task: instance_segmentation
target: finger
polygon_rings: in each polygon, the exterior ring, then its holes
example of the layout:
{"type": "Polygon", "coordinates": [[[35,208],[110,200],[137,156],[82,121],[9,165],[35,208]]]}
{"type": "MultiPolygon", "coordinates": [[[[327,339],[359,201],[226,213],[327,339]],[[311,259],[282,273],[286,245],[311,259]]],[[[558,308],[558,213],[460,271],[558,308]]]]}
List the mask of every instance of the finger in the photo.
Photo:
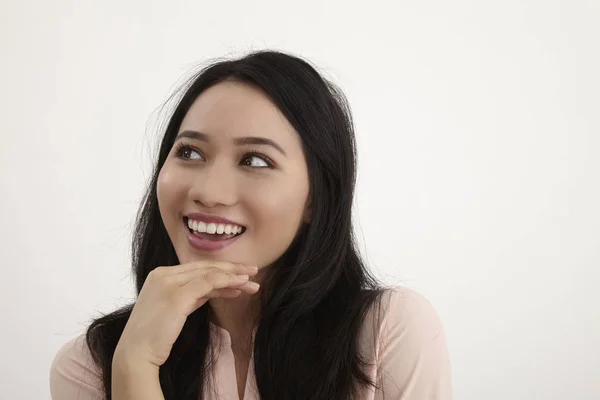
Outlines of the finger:
{"type": "Polygon", "coordinates": [[[222,289],[218,289],[214,290],[206,295],[197,299],[195,303],[194,309],[197,309],[206,303],[209,299],[214,298],[232,299],[238,297],[242,293],[240,290],[229,288],[222,289]]]}
{"type": "MultiPolygon", "coordinates": [[[[212,274],[222,274],[228,276],[235,280],[237,277],[246,275],[248,277],[255,274],[237,274],[229,272],[224,271],[216,268],[211,268],[207,269],[199,268],[197,269],[189,270],[189,271],[167,277],[165,279],[167,283],[172,285],[183,286],[187,284],[196,279],[206,279],[212,274]]],[[[248,281],[248,279],[240,280],[238,284],[242,284],[248,281]]]]}
{"type": "Polygon", "coordinates": [[[183,296],[204,297],[215,289],[236,288],[247,283],[249,279],[249,275],[241,276],[216,270],[199,275],[185,284],[180,286],[177,290],[181,292],[183,296]]]}
{"type": "Polygon", "coordinates": [[[174,296],[184,298],[196,298],[197,307],[201,306],[208,298],[217,298],[221,297],[224,290],[227,296],[231,293],[233,297],[237,297],[237,292],[233,292],[234,289],[252,295],[258,292],[260,286],[258,283],[252,282],[246,280],[244,284],[239,282],[245,280],[238,277],[233,278],[222,274],[216,274],[207,278],[196,279],[191,281],[187,284],[178,288],[178,293],[174,296]]]}
{"type": "Polygon", "coordinates": [[[258,267],[237,266],[230,268],[223,269],[218,267],[210,266],[189,266],[177,274],[173,274],[172,276],[188,274],[195,275],[193,274],[201,273],[204,271],[219,271],[239,275],[248,275],[253,276],[258,273],[258,267]]]}
{"type": "Polygon", "coordinates": [[[218,297],[223,298],[235,298],[241,295],[242,291],[232,288],[223,288],[225,289],[220,289],[216,290],[217,294],[218,297]]]}
{"type": "Polygon", "coordinates": [[[238,263],[234,263],[223,261],[203,260],[199,260],[177,266],[174,272],[181,273],[193,270],[211,268],[218,268],[225,271],[233,273],[243,274],[247,274],[258,270],[257,266],[251,266],[244,264],[238,263]]]}
{"type": "MultiPolygon", "coordinates": [[[[219,289],[215,289],[203,295],[198,296],[196,293],[193,309],[188,312],[191,312],[197,309],[206,303],[209,299],[218,298],[232,299],[238,297],[243,292],[250,294],[254,294],[258,291],[259,285],[254,282],[248,282],[236,288],[228,287],[219,289]]],[[[194,293],[188,293],[187,296],[192,296],[194,293]]],[[[187,288],[191,287],[191,285],[188,285],[187,288]]]]}
{"type": "Polygon", "coordinates": [[[236,285],[242,285],[248,281],[247,274],[244,279],[232,274],[225,273],[221,271],[215,271],[201,274],[197,277],[186,284],[181,286],[171,286],[170,293],[170,300],[175,306],[177,310],[183,310],[188,315],[203,304],[209,298],[218,297],[220,293],[220,289],[230,288],[236,285]]]}
{"type": "Polygon", "coordinates": [[[260,285],[256,282],[255,282],[250,281],[240,286],[237,286],[236,289],[248,294],[253,294],[257,293],[260,287],[260,285]]]}
{"type": "Polygon", "coordinates": [[[204,299],[211,298],[233,298],[238,296],[245,291],[247,293],[252,294],[256,293],[257,290],[255,290],[247,291],[241,287],[236,288],[230,288],[216,289],[212,291],[203,297],[204,299]]]}

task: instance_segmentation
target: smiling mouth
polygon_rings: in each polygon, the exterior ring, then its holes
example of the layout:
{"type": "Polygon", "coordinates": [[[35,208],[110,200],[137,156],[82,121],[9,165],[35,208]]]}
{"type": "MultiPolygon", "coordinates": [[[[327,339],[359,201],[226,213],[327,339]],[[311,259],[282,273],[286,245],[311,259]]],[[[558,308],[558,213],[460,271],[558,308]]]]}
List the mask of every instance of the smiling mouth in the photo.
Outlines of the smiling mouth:
{"type": "MultiPolygon", "coordinates": [[[[234,230],[239,230],[241,227],[241,232],[231,233],[226,233],[227,230],[231,231],[231,229],[226,229],[221,233],[217,233],[218,231],[218,224],[211,223],[202,225],[201,223],[200,226],[191,224],[188,217],[184,217],[183,222],[185,226],[191,234],[201,239],[215,241],[226,240],[234,238],[239,236],[243,234],[246,230],[246,228],[241,226],[234,230]],[[192,226],[197,226],[198,230],[194,230],[192,226]]],[[[230,228],[235,228],[231,226],[230,226],[230,228]]]]}

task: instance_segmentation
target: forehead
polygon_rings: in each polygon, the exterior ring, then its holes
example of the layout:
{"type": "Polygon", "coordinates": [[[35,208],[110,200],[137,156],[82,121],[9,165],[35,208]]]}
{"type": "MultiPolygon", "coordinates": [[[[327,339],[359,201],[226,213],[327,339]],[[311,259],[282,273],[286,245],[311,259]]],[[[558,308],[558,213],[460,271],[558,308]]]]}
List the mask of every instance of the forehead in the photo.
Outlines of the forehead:
{"type": "Polygon", "coordinates": [[[277,107],[261,89],[246,83],[231,81],[224,81],[213,86],[201,93],[191,106],[182,123],[179,131],[192,130],[204,132],[216,141],[222,139],[256,135],[279,141],[280,145],[293,143],[300,144],[298,134],[277,107]]]}

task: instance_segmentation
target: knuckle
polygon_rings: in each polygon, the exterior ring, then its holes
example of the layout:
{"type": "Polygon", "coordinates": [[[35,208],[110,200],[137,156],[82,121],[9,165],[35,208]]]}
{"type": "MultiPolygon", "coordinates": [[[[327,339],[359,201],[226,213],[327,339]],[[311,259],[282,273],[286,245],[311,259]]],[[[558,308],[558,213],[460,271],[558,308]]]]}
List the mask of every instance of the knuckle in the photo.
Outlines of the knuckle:
{"type": "MultiPolygon", "coordinates": [[[[231,272],[227,274],[227,279],[229,280],[233,280],[237,279],[237,278],[239,275],[240,274],[235,272],[231,272]]],[[[242,272],[244,272],[243,270],[242,272]]]]}
{"type": "Polygon", "coordinates": [[[214,273],[207,274],[206,280],[211,286],[213,290],[216,288],[220,287],[223,283],[225,275],[221,272],[212,272],[214,273]]]}
{"type": "Polygon", "coordinates": [[[173,275],[166,275],[161,279],[161,283],[166,286],[170,286],[175,285],[178,280],[178,276],[175,274],[171,274],[173,275]]]}
{"type": "Polygon", "coordinates": [[[215,270],[208,271],[203,274],[203,278],[208,281],[213,282],[221,275],[220,271],[219,271],[215,269],[215,270]]]}
{"type": "Polygon", "coordinates": [[[208,273],[217,273],[221,270],[219,268],[212,266],[207,268],[204,270],[208,273]]]}
{"type": "Polygon", "coordinates": [[[165,275],[165,267],[158,267],[154,269],[148,274],[148,275],[146,279],[151,282],[157,281],[158,280],[165,275]]]}
{"type": "Polygon", "coordinates": [[[216,260],[211,263],[214,267],[221,269],[226,265],[226,262],[220,260],[216,260]]]}
{"type": "Polygon", "coordinates": [[[199,277],[199,279],[198,286],[203,287],[208,287],[212,289],[213,284],[214,286],[215,275],[214,273],[206,272],[207,273],[203,273],[201,277],[199,277]]]}

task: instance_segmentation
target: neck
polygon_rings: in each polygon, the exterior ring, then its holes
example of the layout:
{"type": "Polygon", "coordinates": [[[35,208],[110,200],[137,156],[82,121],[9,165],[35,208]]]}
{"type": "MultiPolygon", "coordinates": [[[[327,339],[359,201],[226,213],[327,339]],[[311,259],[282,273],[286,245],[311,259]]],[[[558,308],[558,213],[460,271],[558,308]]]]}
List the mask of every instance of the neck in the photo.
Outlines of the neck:
{"type": "MultiPolygon", "coordinates": [[[[257,320],[259,312],[259,303],[260,291],[264,288],[261,286],[258,293],[253,294],[249,294],[242,292],[238,297],[230,299],[220,298],[213,298],[208,301],[210,307],[209,316],[209,320],[229,333],[233,347],[246,347],[251,345],[252,333],[257,324],[257,320]]],[[[262,283],[261,274],[261,270],[258,275],[252,278],[251,281],[262,283]]]]}
{"type": "Polygon", "coordinates": [[[209,300],[210,308],[209,318],[211,322],[227,331],[231,338],[232,344],[238,343],[244,339],[251,337],[252,331],[254,326],[253,303],[252,295],[247,294],[242,292],[237,298],[229,299],[214,298],[209,300]]]}

